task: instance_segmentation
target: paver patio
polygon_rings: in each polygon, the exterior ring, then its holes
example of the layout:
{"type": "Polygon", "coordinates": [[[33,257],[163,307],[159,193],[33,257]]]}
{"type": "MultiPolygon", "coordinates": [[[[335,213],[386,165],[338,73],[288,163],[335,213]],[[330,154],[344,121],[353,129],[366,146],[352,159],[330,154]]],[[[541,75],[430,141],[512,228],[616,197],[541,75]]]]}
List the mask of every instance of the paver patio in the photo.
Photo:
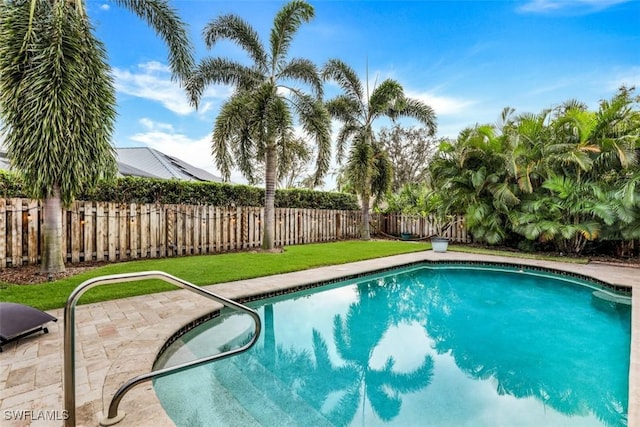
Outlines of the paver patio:
{"type": "MultiPolygon", "coordinates": [[[[110,399],[117,387],[135,375],[149,371],[157,353],[168,338],[183,325],[218,307],[214,303],[185,290],[175,291],[79,306],[76,312],[76,417],[78,426],[97,426],[102,416],[104,398],[105,412],[110,399]]],[[[629,413],[628,426],[640,427],[640,268],[595,264],[584,265],[452,252],[438,254],[431,251],[415,253],[285,274],[210,286],[206,288],[228,298],[235,299],[277,291],[309,283],[313,283],[424,260],[482,261],[530,265],[568,271],[591,276],[609,283],[633,286],[629,413]]],[[[58,318],[59,322],[49,324],[49,334],[33,336],[5,346],[0,356],[0,414],[2,426],[61,426],[64,407],[62,383],[63,349],[63,309],[48,311],[58,318]],[[19,414],[28,415],[21,420],[15,418],[19,414]]],[[[137,387],[123,398],[120,407],[128,414],[118,426],[173,426],[161,407],[149,382],[137,387]]]]}

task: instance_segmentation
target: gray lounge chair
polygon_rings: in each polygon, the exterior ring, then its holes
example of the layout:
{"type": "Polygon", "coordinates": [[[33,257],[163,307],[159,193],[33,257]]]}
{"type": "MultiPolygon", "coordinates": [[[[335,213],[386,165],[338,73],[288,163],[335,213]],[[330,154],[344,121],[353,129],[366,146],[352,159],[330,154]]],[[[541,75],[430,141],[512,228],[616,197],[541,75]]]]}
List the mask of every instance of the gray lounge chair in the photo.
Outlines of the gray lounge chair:
{"type": "Polygon", "coordinates": [[[48,334],[48,329],[44,325],[49,322],[56,322],[57,318],[32,307],[14,303],[0,302],[0,352],[2,352],[2,346],[8,343],[19,339],[40,331],[48,334]]]}

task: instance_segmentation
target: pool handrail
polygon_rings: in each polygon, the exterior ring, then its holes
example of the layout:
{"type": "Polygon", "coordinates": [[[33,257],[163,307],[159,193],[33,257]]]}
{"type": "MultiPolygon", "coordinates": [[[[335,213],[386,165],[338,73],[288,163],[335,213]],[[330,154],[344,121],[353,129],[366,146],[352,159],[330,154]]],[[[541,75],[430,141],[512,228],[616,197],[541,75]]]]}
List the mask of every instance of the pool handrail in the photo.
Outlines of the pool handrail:
{"type": "Polygon", "coordinates": [[[159,279],[213,300],[231,309],[249,314],[255,322],[255,332],[250,341],[240,347],[192,361],[142,374],[131,379],[121,386],[115,393],[109,406],[107,418],[100,421],[100,425],[107,426],[120,422],[125,416],[125,412],[118,412],[119,403],[126,393],[134,387],[144,382],[173,373],[178,372],[210,362],[244,352],[253,346],[258,340],[262,326],[259,315],[255,310],[229,299],[216,294],[196,285],[161,271],[147,271],[145,272],[129,273],[101,276],[87,280],[78,286],[70,295],[67,300],[64,311],[64,372],[63,385],[66,416],[64,427],[72,427],[76,425],[75,388],[75,307],[78,300],[85,292],[94,287],[107,284],[112,284],[151,279],[159,279]]]}

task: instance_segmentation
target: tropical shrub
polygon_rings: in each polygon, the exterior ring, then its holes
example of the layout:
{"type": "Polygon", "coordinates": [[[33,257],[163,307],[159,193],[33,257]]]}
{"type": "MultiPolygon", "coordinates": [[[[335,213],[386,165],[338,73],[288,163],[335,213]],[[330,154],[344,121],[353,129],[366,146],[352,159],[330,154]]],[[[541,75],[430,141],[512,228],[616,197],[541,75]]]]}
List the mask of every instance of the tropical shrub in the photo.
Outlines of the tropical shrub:
{"type": "Polygon", "coordinates": [[[514,110],[506,107],[498,125],[478,125],[461,132],[456,140],[442,143],[429,166],[431,188],[445,197],[453,199],[453,204],[465,214],[466,226],[476,241],[492,244],[512,244],[519,247],[532,248],[551,245],[554,250],[579,254],[596,241],[615,241],[622,245],[640,237],[640,168],[638,161],[640,150],[640,124],[639,97],[634,95],[634,90],[622,87],[610,100],[602,100],[597,111],[589,111],[586,106],[576,101],[568,101],[554,109],[545,110],[538,114],[524,114],[513,116],[514,110]]]}

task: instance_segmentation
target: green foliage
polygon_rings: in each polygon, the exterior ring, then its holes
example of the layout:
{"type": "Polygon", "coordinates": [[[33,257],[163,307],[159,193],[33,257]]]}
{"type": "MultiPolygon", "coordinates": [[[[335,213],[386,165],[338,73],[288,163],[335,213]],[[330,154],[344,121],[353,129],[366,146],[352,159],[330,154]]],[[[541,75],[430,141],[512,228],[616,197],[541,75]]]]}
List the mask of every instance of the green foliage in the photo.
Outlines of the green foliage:
{"type": "Polygon", "coordinates": [[[405,184],[397,192],[386,195],[386,208],[382,210],[385,213],[401,213],[411,215],[428,215],[434,212],[440,201],[441,196],[440,193],[434,192],[426,185],[412,184],[405,184]]]}
{"type": "Polygon", "coordinates": [[[0,170],[0,197],[5,198],[27,198],[29,197],[28,193],[24,190],[24,183],[22,179],[18,174],[8,171],[0,170]]]}
{"type": "Polygon", "coordinates": [[[82,7],[76,7],[74,3],[65,1],[33,0],[32,2],[20,1],[2,1],[0,7],[0,116],[5,134],[5,142],[12,165],[22,173],[25,190],[34,198],[43,199],[53,197],[55,188],[59,188],[63,202],[69,204],[83,187],[94,184],[102,177],[116,174],[116,165],[113,149],[110,143],[115,117],[115,91],[103,44],[95,38],[93,29],[82,7]]]}
{"type": "Polygon", "coordinates": [[[552,110],[545,110],[538,114],[523,114],[513,117],[513,109],[504,109],[499,125],[481,125],[463,130],[455,141],[443,142],[430,165],[431,185],[435,192],[454,201],[453,205],[465,213],[467,229],[477,241],[492,244],[509,242],[520,247],[550,246],[565,253],[581,253],[590,242],[601,240],[623,241],[640,238],[640,193],[637,188],[640,177],[638,158],[640,146],[640,123],[639,98],[633,96],[633,90],[622,87],[610,100],[601,101],[598,111],[592,112],[579,102],[569,101],[552,110]]]}
{"type": "Polygon", "coordinates": [[[333,192],[323,192],[304,189],[284,189],[282,190],[276,190],[276,207],[282,207],[318,209],[351,210],[358,210],[357,198],[352,194],[333,192]]]}
{"type": "MultiPolygon", "coordinates": [[[[82,190],[78,198],[82,200],[124,203],[151,203],[197,205],[232,206],[264,206],[264,190],[257,187],[210,182],[195,182],[135,177],[124,177],[108,181],[102,181],[94,188],[82,190]]],[[[303,189],[276,190],[275,206],[281,208],[328,209],[341,210],[359,210],[356,197],[350,194],[334,192],[326,192],[303,189]]],[[[22,180],[18,174],[0,170],[0,198],[24,198],[28,196],[24,189],[22,180]]]]}

